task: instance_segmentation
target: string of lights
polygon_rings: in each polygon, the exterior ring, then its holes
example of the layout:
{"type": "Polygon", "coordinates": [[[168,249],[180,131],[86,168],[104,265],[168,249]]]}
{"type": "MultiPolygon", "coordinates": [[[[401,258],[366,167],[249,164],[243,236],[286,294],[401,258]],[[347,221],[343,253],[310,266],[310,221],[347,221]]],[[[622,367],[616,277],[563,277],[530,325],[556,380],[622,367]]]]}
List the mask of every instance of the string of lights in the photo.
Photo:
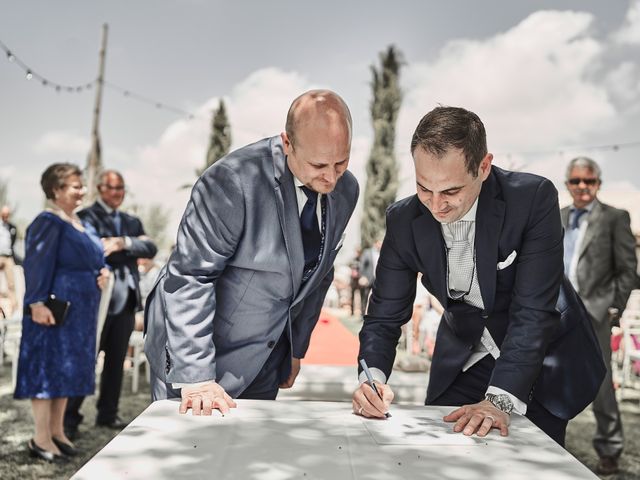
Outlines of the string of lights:
{"type": "MultiPolygon", "coordinates": [[[[58,92],[66,92],[70,93],[81,92],[92,89],[99,80],[93,80],[84,84],[72,85],[66,85],[55,82],[41,75],[22,61],[7,45],[0,41],[0,48],[4,51],[9,62],[14,64],[23,70],[26,80],[34,79],[40,82],[42,86],[52,88],[58,92]]],[[[640,147],[640,141],[592,146],[577,146],[544,150],[513,152],[498,152],[494,154],[510,158],[516,156],[562,155],[567,151],[575,152],[602,151],[618,151],[622,149],[640,147]]],[[[158,109],[168,111],[185,116],[189,119],[194,119],[195,115],[178,107],[150,98],[126,88],[105,80],[102,85],[120,93],[125,97],[153,106],[158,109]]]]}
{"type": "Polygon", "coordinates": [[[27,65],[18,57],[0,40],[0,47],[5,53],[8,61],[14,64],[23,70],[26,79],[30,80],[34,79],[40,82],[43,86],[52,88],[58,92],[62,92],[62,91],[71,93],[76,92],[81,92],[92,88],[96,81],[94,80],[87,83],[75,85],[66,85],[55,82],[43,76],[27,65]]]}
{"type": "Polygon", "coordinates": [[[517,152],[495,152],[494,155],[499,155],[509,158],[515,156],[526,156],[561,155],[567,152],[573,152],[606,151],[612,151],[616,152],[623,149],[640,147],[640,141],[602,145],[582,146],[572,146],[560,148],[544,150],[525,151],[517,152]]]}
{"type": "MultiPolygon", "coordinates": [[[[76,85],[66,85],[53,81],[37,72],[20,59],[7,45],[0,41],[0,47],[6,55],[8,61],[13,64],[22,69],[27,80],[31,80],[35,79],[45,87],[49,87],[55,90],[56,92],[77,93],[92,89],[99,80],[93,80],[87,83],[76,85]]],[[[195,118],[195,115],[184,110],[166,103],[152,99],[125,88],[104,80],[103,85],[108,88],[120,92],[124,97],[133,99],[139,102],[151,105],[160,110],[164,110],[185,116],[189,119],[195,118]]]]}
{"type": "Polygon", "coordinates": [[[104,86],[122,93],[125,97],[134,99],[140,102],[154,106],[159,109],[166,110],[182,115],[184,115],[189,119],[195,118],[195,115],[182,109],[149,98],[125,88],[104,80],[104,86]]]}

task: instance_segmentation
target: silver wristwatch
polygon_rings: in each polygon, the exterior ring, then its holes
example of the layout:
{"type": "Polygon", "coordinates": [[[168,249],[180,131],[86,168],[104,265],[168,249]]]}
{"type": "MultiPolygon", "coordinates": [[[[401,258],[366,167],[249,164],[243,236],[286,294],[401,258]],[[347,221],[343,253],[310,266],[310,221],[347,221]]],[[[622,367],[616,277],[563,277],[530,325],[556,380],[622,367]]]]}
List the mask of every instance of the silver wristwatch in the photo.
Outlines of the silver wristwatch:
{"type": "Polygon", "coordinates": [[[512,401],[508,395],[504,394],[492,394],[488,393],[485,395],[485,399],[492,403],[495,407],[504,412],[508,414],[512,413],[514,406],[512,401]]]}

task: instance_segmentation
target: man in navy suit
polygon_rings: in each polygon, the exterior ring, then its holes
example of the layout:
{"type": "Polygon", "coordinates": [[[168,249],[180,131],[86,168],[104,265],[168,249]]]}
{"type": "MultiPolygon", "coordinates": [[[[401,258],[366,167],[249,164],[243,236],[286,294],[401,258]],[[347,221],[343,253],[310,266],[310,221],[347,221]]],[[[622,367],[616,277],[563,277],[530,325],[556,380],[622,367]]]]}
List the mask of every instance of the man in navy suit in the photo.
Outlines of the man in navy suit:
{"type": "Polygon", "coordinates": [[[411,318],[417,273],[422,273],[422,283],[445,308],[436,338],[426,404],[462,406],[443,418],[454,423],[454,431],[483,436],[495,427],[506,437],[511,413],[526,416],[559,443],[563,445],[567,421],[591,403],[606,372],[595,335],[583,305],[563,275],[563,237],[556,190],[551,181],[535,175],[505,171],[492,165],[493,154],[488,153],[484,127],[477,115],[462,108],[438,107],[421,119],[410,144],[416,171],[417,194],[393,204],[387,212],[387,229],[377,267],[376,279],[360,336],[360,357],[366,360],[381,391],[382,400],[364,380],[353,396],[353,412],[368,417],[383,417],[394,395],[385,383],[391,373],[401,326],[411,318]]]}
{"type": "MultiPolygon", "coordinates": [[[[137,258],[153,258],[158,250],[152,240],[146,236],[142,223],[137,217],[119,211],[125,196],[125,183],[121,174],[113,170],[106,170],[101,175],[98,187],[100,196],[94,204],[78,213],[81,219],[95,228],[102,241],[107,263],[114,273],[115,281],[107,316],[101,333],[99,349],[105,352],[104,364],[100,384],[100,394],[98,399],[96,425],[121,429],[127,424],[118,415],[118,406],[123,376],[122,370],[130,336],[135,322],[135,312],[142,310],[137,263],[137,258]]],[[[69,399],[65,416],[65,428],[73,435],[82,419],[79,409],[84,397],[69,399]]]]}

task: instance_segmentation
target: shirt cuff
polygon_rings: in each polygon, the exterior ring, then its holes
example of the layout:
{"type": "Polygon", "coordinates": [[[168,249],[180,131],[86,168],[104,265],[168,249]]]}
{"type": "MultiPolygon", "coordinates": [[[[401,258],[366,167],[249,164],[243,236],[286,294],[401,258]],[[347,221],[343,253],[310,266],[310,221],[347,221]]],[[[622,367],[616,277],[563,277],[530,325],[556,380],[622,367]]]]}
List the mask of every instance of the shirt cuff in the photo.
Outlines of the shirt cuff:
{"type": "Polygon", "coordinates": [[[126,249],[130,249],[132,245],[132,241],[130,237],[128,236],[124,236],[121,238],[123,238],[125,246],[124,248],[126,249]]]}
{"type": "MultiPolygon", "coordinates": [[[[369,369],[374,381],[377,381],[378,383],[385,384],[387,379],[386,376],[380,369],[374,367],[369,369]]],[[[364,371],[361,371],[358,378],[359,383],[366,383],[368,380],[366,375],[364,371]]]]}
{"type": "Polygon", "coordinates": [[[175,389],[180,389],[184,387],[198,387],[206,385],[215,383],[215,381],[213,380],[206,380],[208,381],[204,381],[195,383],[172,383],[172,388],[175,389]]]}
{"type": "Polygon", "coordinates": [[[513,413],[515,413],[524,416],[527,410],[527,404],[523,402],[508,392],[502,389],[493,386],[489,386],[486,393],[489,394],[505,394],[509,397],[513,404],[513,413]]]}

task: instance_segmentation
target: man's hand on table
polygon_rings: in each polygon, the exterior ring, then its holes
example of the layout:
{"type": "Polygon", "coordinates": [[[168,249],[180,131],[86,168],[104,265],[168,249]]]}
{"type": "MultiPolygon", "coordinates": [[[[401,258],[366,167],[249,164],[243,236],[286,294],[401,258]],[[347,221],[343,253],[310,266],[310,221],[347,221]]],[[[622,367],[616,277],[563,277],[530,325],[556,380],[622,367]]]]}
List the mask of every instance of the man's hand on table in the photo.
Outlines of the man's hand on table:
{"type": "Polygon", "coordinates": [[[380,398],[369,384],[365,382],[360,384],[359,388],[354,393],[352,399],[352,407],[355,414],[370,418],[384,418],[394,397],[394,393],[389,385],[375,382],[376,387],[382,398],[380,398]]]}
{"type": "Polygon", "coordinates": [[[280,384],[278,388],[286,389],[291,388],[294,384],[301,367],[300,366],[301,360],[298,358],[293,357],[292,360],[291,372],[287,380],[280,384]]]}
{"type": "Polygon", "coordinates": [[[461,432],[465,435],[470,436],[475,433],[480,437],[486,436],[492,428],[499,429],[502,436],[508,436],[508,427],[510,423],[510,415],[500,410],[487,400],[484,400],[475,404],[463,406],[455,410],[442,419],[447,422],[456,422],[453,428],[454,432],[461,432]]]}
{"type": "Polygon", "coordinates": [[[185,414],[190,407],[193,415],[211,415],[214,408],[217,409],[223,414],[229,413],[230,408],[236,408],[236,403],[225,391],[218,383],[209,383],[207,384],[192,386],[185,386],[181,388],[181,394],[182,400],[179,409],[179,413],[185,414]]]}

